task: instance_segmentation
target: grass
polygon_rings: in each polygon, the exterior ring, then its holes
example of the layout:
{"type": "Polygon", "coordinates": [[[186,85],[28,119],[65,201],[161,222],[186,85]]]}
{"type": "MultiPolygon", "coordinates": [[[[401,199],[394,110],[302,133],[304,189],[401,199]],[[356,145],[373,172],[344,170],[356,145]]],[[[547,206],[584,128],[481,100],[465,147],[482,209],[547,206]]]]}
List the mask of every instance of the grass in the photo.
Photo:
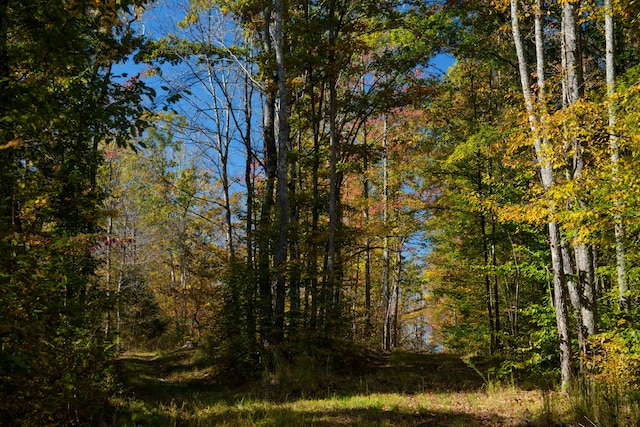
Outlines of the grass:
{"type": "Polygon", "coordinates": [[[553,413],[545,403],[556,398],[552,393],[534,389],[520,389],[512,385],[488,385],[476,371],[482,372],[488,366],[476,363],[473,368],[454,355],[400,353],[368,362],[364,368],[334,375],[322,368],[315,371],[308,365],[290,367],[279,377],[269,374],[253,383],[233,386],[231,382],[222,380],[219,373],[196,351],[181,351],[168,354],[126,353],[119,362],[125,383],[125,393],[113,398],[113,425],[122,426],[408,426],[503,426],[554,425],[562,417],[553,413]],[[302,381],[294,381],[297,374],[304,371],[306,376],[302,381]]]}

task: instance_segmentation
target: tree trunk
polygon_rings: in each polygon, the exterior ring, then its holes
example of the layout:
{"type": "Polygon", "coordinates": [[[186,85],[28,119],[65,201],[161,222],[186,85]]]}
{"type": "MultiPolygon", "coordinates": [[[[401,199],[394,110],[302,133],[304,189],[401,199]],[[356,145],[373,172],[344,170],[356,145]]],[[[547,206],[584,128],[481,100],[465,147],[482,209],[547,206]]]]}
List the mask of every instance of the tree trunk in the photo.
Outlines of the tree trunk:
{"type": "Polygon", "coordinates": [[[319,241],[319,223],[321,207],[321,199],[319,187],[320,149],[320,119],[317,112],[322,111],[323,92],[317,97],[319,105],[316,107],[314,100],[316,98],[313,84],[313,68],[308,69],[308,77],[311,82],[310,88],[311,112],[313,119],[313,146],[312,169],[312,190],[313,196],[311,217],[311,227],[312,243],[310,249],[310,256],[308,273],[309,291],[311,298],[311,303],[309,320],[310,329],[315,332],[319,329],[319,325],[323,323],[318,319],[320,308],[322,298],[318,284],[318,261],[320,256],[317,242],[319,241]]]}
{"type": "MultiPolygon", "coordinates": [[[[511,29],[518,59],[519,71],[525,107],[533,137],[534,146],[544,191],[548,192],[553,187],[553,163],[549,153],[553,153],[544,135],[544,129],[540,127],[544,124],[544,70],[544,53],[542,31],[542,2],[538,0],[535,21],[538,80],[539,100],[542,100],[540,108],[542,109],[541,120],[536,113],[530,86],[529,73],[520,31],[518,11],[518,0],[510,0],[511,29]]],[[[571,339],[568,324],[568,316],[565,301],[565,279],[563,267],[560,230],[553,217],[555,209],[553,202],[549,199],[549,238],[552,261],[554,292],[554,303],[559,340],[561,375],[562,388],[566,390],[571,382],[572,369],[571,339]]]]}
{"type": "Polygon", "coordinates": [[[399,346],[400,338],[399,312],[401,291],[400,288],[403,267],[402,260],[402,244],[398,243],[396,250],[396,261],[393,290],[393,316],[392,320],[393,324],[392,348],[396,348],[399,346]]]}
{"type": "Polygon", "coordinates": [[[365,319],[364,332],[364,337],[369,337],[372,329],[371,320],[371,241],[368,236],[369,216],[369,193],[368,166],[367,127],[366,129],[366,122],[363,127],[364,161],[363,162],[364,175],[363,182],[363,197],[365,206],[363,214],[364,220],[364,225],[367,230],[367,235],[365,245],[364,269],[365,291],[365,306],[364,315],[365,319]]]}
{"type": "MultiPolygon", "coordinates": [[[[301,307],[300,289],[301,283],[301,276],[299,231],[299,216],[300,212],[296,196],[298,187],[303,191],[303,180],[301,174],[298,169],[299,165],[296,161],[291,161],[290,169],[289,202],[290,228],[289,243],[290,251],[289,258],[291,265],[289,269],[289,292],[288,290],[290,308],[289,312],[290,324],[292,330],[296,329],[300,321],[301,307]]],[[[299,153],[302,148],[301,134],[299,136],[296,149],[299,153]]]]}
{"type": "Polygon", "coordinates": [[[499,351],[501,346],[500,335],[501,328],[500,315],[500,308],[499,287],[497,269],[497,254],[495,238],[496,234],[496,220],[492,212],[491,217],[491,245],[490,249],[491,253],[491,265],[493,286],[494,312],[495,319],[494,340],[494,350],[499,351]]]}
{"type": "MultiPolygon", "coordinates": [[[[116,344],[120,346],[121,340],[121,325],[122,323],[121,318],[122,312],[121,295],[122,289],[124,282],[127,254],[127,244],[126,242],[122,244],[122,252],[117,284],[115,291],[116,313],[116,344]]],[[[128,222],[125,218],[124,236],[126,237],[128,234],[128,222]]]]}
{"type": "MultiPolygon", "coordinates": [[[[245,165],[246,207],[245,233],[246,243],[246,257],[245,261],[246,267],[247,280],[243,289],[244,295],[243,301],[244,307],[244,311],[246,318],[248,350],[252,356],[255,351],[255,337],[257,328],[254,307],[256,291],[254,255],[254,235],[253,231],[254,223],[254,191],[253,168],[254,156],[251,133],[252,131],[252,109],[251,104],[253,97],[253,90],[248,72],[244,76],[244,120],[245,126],[243,138],[246,152],[245,165]]],[[[198,332],[200,335],[200,328],[198,332]]]]}
{"type": "Polygon", "coordinates": [[[231,262],[233,262],[235,257],[234,241],[233,236],[233,226],[230,193],[230,189],[228,169],[228,146],[224,148],[225,153],[220,156],[222,174],[220,178],[222,182],[225,214],[225,237],[227,248],[227,254],[231,262]]]}
{"type": "MultiPolygon", "coordinates": [[[[273,89],[273,84],[269,81],[265,95],[263,114],[263,137],[265,153],[265,185],[261,207],[257,240],[258,244],[258,267],[259,297],[259,332],[262,343],[268,343],[271,338],[271,331],[273,319],[272,300],[272,279],[270,269],[270,241],[271,217],[274,204],[273,196],[277,171],[277,150],[275,138],[275,115],[277,91],[273,89]]],[[[270,24],[266,23],[264,37],[265,49],[268,53],[272,48],[268,28],[270,24]]]]}
{"type": "Polygon", "coordinates": [[[329,142],[330,146],[329,161],[329,204],[328,208],[329,218],[329,232],[327,250],[327,279],[325,299],[327,317],[325,321],[330,331],[330,325],[335,319],[333,317],[337,308],[334,304],[334,296],[336,289],[336,253],[338,221],[337,200],[338,181],[337,176],[338,150],[337,109],[337,80],[338,68],[336,50],[336,39],[337,33],[335,11],[335,0],[331,0],[329,14],[329,48],[328,55],[329,113],[329,142]]]}
{"type": "MultiPolygon", "coordinates": [[[[615,48],[612,0],[604,0],[605,14],[605,36],[606,52],[605,56],[607,93],[608,99],[607,107],[608,111],[609,143],[611,154],[612,182],[615,193],[619,190],[618,178],[620,154],[616,131],[616,117],[614,96],[615,92],[615,48]]],[[[628,311],[630,307],[627,296],[628,288],[626,265],[626,258],[624,242],[625,236],[625,228],[621,214],[622,204],[621,198],[616,197],[614,201],[614,217],[615,225],[614,231],[615,237],[618,295],[619,306],[622,311],[628,311]]]]}
{"type": "Polygon", "coordinates": [[[276,17],[275,24],[275,50],[278,85],[278,151],[277,174],[278,181],[277,192],[277,198],[279,209],[279,243],[275,254],[274,261],[277,274],[276,285],[274,324],[272,339],[272,344],[280,344],[284,338],[286,283],[287,277],[285,267],[287,258],[289,217],[288,184],[287,164],[289,148],[289,111],[286,76],[283,27],[286,11],[284,0],[275,0],[276,17]]]}
{"type": "Polygon", "coordinates": [[[386,351],[391,349],[392,321],[391,323],[392,316],[393,298],[391,286],[391,270],[388,223],[389,223],[389,196],[388,167],[387,126],[386,114],[383,119],[383,128],[382,147],[383,151],[382,164],[383,181],[382,185],[383,209],[383,228],[385,233],[383,241],[382,292],[385,311],[385,320],[383,326],[383,347],[386,351]]]}
{"type": "Polygon", "coordinates": [[[254,155],[253,151],[251,134],[252,130],[252,113],[251,100],[253,99],[251,85],[249,74],[245,73],[244,80],[244,113],[245,127],[243,139],[246,151],[245,164],[245,173],[244,177],[246,189],[246,218],[245,223],[246,245],[246,263],[248,269],[252,269],[254,260],[253,255],[253,215],[254,193],[253,170],[254,155]]]}
{"type": "Polygon", "coordinates": [[[563,273],[560,231],[555,221],[550,221],[548,226],[549,230],[552,259],[552,266],[554,273],[553,277],[554,281],[554,296],[553,301],[556,314],[557,329],[558,333],[560,354],[561,384],[563,391],[567,390],[571,382],[573,374],[573,368],[571,342],[565,293],[565,277],[563,273]]]}
{"type": "MultiPolygon", "coordinates": [[[[563,78],[565,90],[564,94],[565,98],[563,105],[570,108],[577,102],[581,95],[581,55],[579,43],[579,31],[576,21],[575,3],[569,1],[564,4],[562,10],[562,50],[563,78]]],[[[580,298],[579,302],[581,325],[581,346],[583,353],[586,349],[586,339],[595,333],[595,308],[594,285],[595,277],[590,248],[586,243],[579,241],[574,241],[573,245],[575,257],[578,291],[580,298]]],[[[584,166],[584,162],[581,144],[577,137],[569,130],[565,146],[572,146],[573,156],[573,174],[572,179],[577,180],[581,179],[584,166]]],[[[576,207],[583,204],[583,200],[575,200],[576,207]]]]}

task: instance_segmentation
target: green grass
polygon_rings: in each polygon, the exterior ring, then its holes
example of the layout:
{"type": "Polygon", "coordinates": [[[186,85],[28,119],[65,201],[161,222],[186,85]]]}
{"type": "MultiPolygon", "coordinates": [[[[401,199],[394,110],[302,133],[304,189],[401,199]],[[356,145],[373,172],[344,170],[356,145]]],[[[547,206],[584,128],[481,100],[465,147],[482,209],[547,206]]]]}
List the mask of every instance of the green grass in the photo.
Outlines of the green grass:
{"type": "Polygon", "coordinates": [[[474,370],[453,354],[412,354],[400,353],[370,361],[360,369],[335,375],[325,369],[315,369],[307,363],[280,368],[249,384],[232,386],[233,381],[228,381],[196,351],[183,351],[163,355],[134,353],[125,355],[118,361],[124,380],[125,392],[113,399],[114,410],[113,425],[122,426],[421,426],[507,426],[548,425],[559,416],[544,409],[544,392],[535,389],[525,390],[512,386],[488,385],[475,370],[487,369],[481,364],[474,364],[474,370]],[[304,374],[302,380],[295,377],[304,374]]]}

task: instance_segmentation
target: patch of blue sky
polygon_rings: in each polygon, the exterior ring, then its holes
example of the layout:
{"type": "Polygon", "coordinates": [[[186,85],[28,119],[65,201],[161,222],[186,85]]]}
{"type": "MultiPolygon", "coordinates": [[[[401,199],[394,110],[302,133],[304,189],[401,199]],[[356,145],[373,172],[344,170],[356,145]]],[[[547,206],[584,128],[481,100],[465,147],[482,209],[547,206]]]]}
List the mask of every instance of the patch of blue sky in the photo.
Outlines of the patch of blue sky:
{"type": "MultiPolygon", "coordinates": [[[[182,99],[171,107],[186,118],[187,126],[176,131],[176,137],[181,138],[192,156],[196,157],[200,166],[208,170],[214,181],[221,174],[220,148],[227,144],[228,168],[233,192],[245,192],[242,179],[246,168],[247,151],[245,147],[243,129],[247,129],[246,122],[232,115],[241,112],[244,95],[238,86],[230,88],[233,92],[227,98],[220,85],[220,79],[228,81],[241,78],[244,71],[231,61],[213,73],[207,67],[209,58],[203,56],[189,59],[177,64],[165,64],[160,67],[161,72],[146,78],[147,83],[156,90],[158,95],[154,107],[162,107],[162,103],[175,92],[187,90],[182,99]]],[[[232,20],[217,10],[204,11],[200,21],[191,26],[182,26],[177,24],[184,19],[190,7],[189,0],[169,0],[156,3],[134,24],[139,32],[152,39],[158,40],[170,34],[192,41],[200,41],[204,35],[206,42],[222,48],[232,46],[240,35],[232,20]]],[[[433,56],[423,67],[428,75],[442,78],[455,62],[455,58],[446,52],[433,56]]],[[[252,111],[251,138],[258,145],[261,140],[261,102],[258,91],[254,89],[250,105],[252,111]]],[[[131,60],[114,68],[114,73],[124,79],[148,73],[151,66],[131,60]]],[[[417,234],[409,239],[409,246],[413,248],[412,255],[422,259],[430,250],[429,242],[417,234]]],[[[226,61],[218,59],[218,66],[226,61]]]]}

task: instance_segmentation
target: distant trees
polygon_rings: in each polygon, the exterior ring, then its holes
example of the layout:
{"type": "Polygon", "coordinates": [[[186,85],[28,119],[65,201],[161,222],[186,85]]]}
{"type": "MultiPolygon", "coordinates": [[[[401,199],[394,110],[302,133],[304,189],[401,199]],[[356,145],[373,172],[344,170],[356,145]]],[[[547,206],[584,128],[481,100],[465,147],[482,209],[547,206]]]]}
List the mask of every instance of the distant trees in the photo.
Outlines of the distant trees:
{"type": "MultiPolygon", "coordinates": [[[[228,166],[230,145],[244,141],[246,202],[234,216],[245,218],[246,228],[227,233],[247,242],[246,247],[235,246],[233,254],[244,252],[247,264],[229,263],[229,275],[222,279],[226,288],[220,320],[231,329],[221,331],[221,342],[232,341],[247,352],[264,344],[288,346],[304,337],[344,337],[357,330],[361,340],[371,331],[373,311],[371,265],[374,252],[385,259],[384,276],[377,277],[383,290],[374,294],[383,308],[377,325],[387,348],[397,345],[398,311],[402,271],[402,247],[416,229],[398,227],[392,217],[400,206],[388,199],[381,229],[358,231],[352,211],[361,207],[360,196],[343,198],[362,171],[360,164],[364,161],[371,165],[365,173],[390,174],[388,161],[382,155],[398,131],[379,132],[372,129],[384,126],[380,117],[392,108],[418,100],[406,96],[407,88],[425,85],[429,76],[415,74],[413,68],[428,59],[424,49],[411,50],[412,44],[425,48],[429,42],[416,42],[427,11],[402,12],[394,5],[332,3],[325,5],[264,4],[256,8],[241,2],[217,5],[192,5],[181,24],[184,38],[160,39],[149,52],[158,63],[169,62],[190,73],[178,81],[166,78],[171,72],[165,67],[161,72],[173,92],[185,89],[184,82],[193,82],[183,94],[192,121],[185,129],[199,129],[190,137],[207,157],[210,152],[201,141],[216,140],[218,167],[228,166]],[[361,239],[368,240],[366,291],[360,284],[361,239]],[[389,236],[380,240],[367,234],[382,231],[389,236]],[[228,9],[237,17],[235,23],[222,15],[228,9]],[[259,106],[256,98],[242,98],[242,93],[261,95],[259,106]],[[245,38],[238,38],[237,25],[245,27],[245,38]],[[260,115],[261,135],[252,133],[260,115]],[[396,62],[393,58],[394,50],[401,54],[396,62]],[[226,35],[213,32],[222,28],[226,35]],[[222,26],[207,26],[214,21],[222,26]]],[[[394,196],[401,197],[402,186],[398,181],[371,179],[368,189],[388,193],[393,186],[394,196]]],[[[220,168],[214,176],[222,180],[223,189],[230,176],[220,168]]]]}

